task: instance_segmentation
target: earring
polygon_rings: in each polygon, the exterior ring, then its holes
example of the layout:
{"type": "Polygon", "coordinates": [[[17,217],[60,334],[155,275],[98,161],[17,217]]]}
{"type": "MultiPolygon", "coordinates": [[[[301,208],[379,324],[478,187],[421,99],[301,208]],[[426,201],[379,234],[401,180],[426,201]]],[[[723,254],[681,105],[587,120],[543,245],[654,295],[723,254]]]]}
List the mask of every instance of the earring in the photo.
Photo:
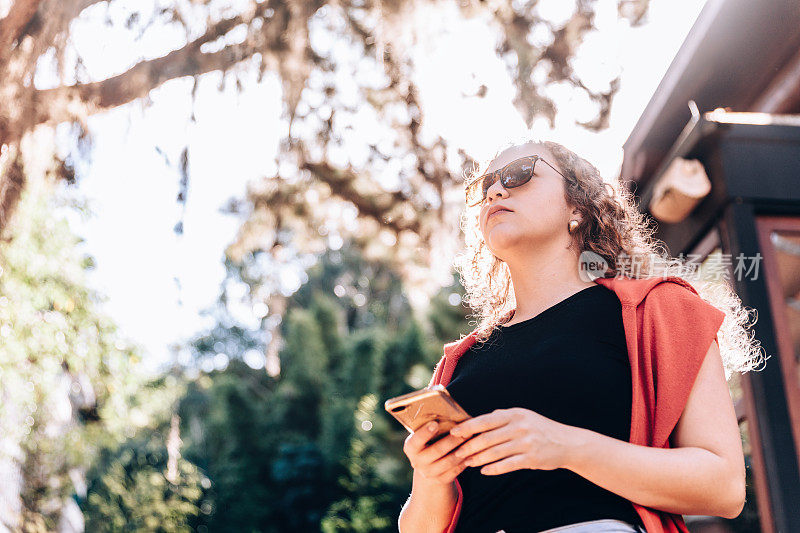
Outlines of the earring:
{"type": "Polygon", "coordinates": [[[576,229],[579,224],[579,221],[575,220],[571,220],[568,225],[568,229],[569,233],[571,233],[576,229]]]}

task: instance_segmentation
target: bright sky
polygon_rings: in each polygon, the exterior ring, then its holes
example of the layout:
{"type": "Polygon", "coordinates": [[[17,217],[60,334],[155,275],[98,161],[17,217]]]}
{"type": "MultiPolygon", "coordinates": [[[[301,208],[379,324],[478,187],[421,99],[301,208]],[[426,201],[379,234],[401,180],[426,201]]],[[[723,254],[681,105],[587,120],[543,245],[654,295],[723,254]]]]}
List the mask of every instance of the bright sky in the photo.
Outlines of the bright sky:
{"type": "MultiPolygon", "coordinates": [[[[274,173],[275,148],[281,135],[279,82],[267,75],[259,85],[252,76],[238,97],[230,84],[220,93],[220,73],[209,73],[200,82],[195,109],[197,123],[189,122],[191,79],[174,80],[151,92],[152,104],[146,109],[138,102],[89,118],[94,143],[91,161],[81,165],[79,194],[87,197],[96,215],[86,221],[69,214],[74,230],[85,239],[85,251],[94,256],[98,264],[89,281],[108,298],[105,308],[119,324],[124,334],[144,347],[151,369],[171,359],[170,344],[183,342],[209,325],[198,313],[214,303],[224,276],[223,251],[236,234],[241,221],[218,211],[229,198],[244,196],[246,182],[274,173]],[[172,231],[182,212],[176,201],[180,176],[178,166],[180,151],[188,141],[190,157],[190,185],[182,237],[172,231]],[[169,161],[155,150],[157,145],[169,161]]],[[[544,121],[533,124],[532,135],[560,142],[594,163],[604,176],[617,176],[622,160],[622,146],[702,8],[705,0],[652,0],[648,24],[635,30],[616,18],[617,0],[597,1],[596,31],[587,37],[573,64],[578,76],[593,90],[602,90],[621,71],[621,87],[612,106],[610,128],[596,135],[573,124],[593,117],[593,105],[577,91],[552,86],[548,91],[558,104],[557,127],[552,132],[544,121]]],[[[441,133],[454,151],[461,146],[474,158],[484,158],[499,140],[525,133],[524,123],[512,105],[513,89],[504,67],[494,54],[495,40],[480,20],[462,25],[451,25],[436,49],[420,51],[416,58],[427,133],[441,133]],[[487,84],[488,92],[485,99],[464,98],[460,92],[470,85],[487,84]]],[[[76,23],[76,43],[92,80],[120,73],[143,57],[154,57],[182,44],[182,35],[167,30],[137,45],[133,32],[111,31],[102,24],[76,23]]],[[[554,22],[566,19],[574,3],[561,0],[539,0],[539,14],[554,22]]],[[[263,359],[250,357],[249,364],[263,367],[263,359]]],[[[290,273],[289,283],[298,283],[290,273]]]]}

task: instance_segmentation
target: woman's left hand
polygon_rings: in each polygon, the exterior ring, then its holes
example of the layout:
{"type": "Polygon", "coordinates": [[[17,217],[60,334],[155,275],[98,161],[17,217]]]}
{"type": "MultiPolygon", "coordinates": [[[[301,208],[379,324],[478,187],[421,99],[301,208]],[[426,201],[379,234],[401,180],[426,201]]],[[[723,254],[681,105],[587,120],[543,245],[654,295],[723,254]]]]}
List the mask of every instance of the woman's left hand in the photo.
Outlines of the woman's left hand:
{"type": "Polygon", "coordinates": [[[460,457],[469,457],[466,466],[478,466],[492,463],[480,469],[482,474],[501,474],[520,469],[532,469],[551,470],[565,467],[573,445],[576,427],[560,423],[525,408],[496,409],[496,410],[464,421],[451,428],[450,433],[468,439],[453,453],[460,457]]]}

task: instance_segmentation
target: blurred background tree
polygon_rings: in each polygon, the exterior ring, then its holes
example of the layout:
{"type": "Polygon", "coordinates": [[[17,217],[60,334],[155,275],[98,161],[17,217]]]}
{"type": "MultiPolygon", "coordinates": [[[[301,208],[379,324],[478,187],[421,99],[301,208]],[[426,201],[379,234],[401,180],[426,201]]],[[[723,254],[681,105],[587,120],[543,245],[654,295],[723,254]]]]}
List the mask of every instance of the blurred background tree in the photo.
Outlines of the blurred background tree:
{"type": "MultiPolygon", "coordinates": [[[[369,258],[380,258],[393,264],[404,280],[413,306],[421,305],[449,279],[449,259],[460,244],[458,212],[461,208],[461,174],[475,162],[466,152],[451,149],[441,136],[427,137],[414,55],[434,48],[448,28],[465,20],[480,20],[496,31],[496,53],[505,64],[515,88],[514,104],[528,126],[539,116],[554,124],[556,107],[544,89],[551,84],[564,84],[586,94],[597,106],[596,116],[582,124],[593,131],[607,127],[609,111],[620,78],[614,78],[605,92],[594,92],[574,73],[570,60],[593,25],[596,1],[579,0],[570,18],[557,26],[537,14],[536,1],[420,0],[401,2],[378,0],[323,1],[279,0],[220,2],[209,0],[163,0],[145,4],[118,0],[4,0],[6,15],[0,22],[0,95],[5,105],[0,110],[0,230],[6,226],[26,181],[21,139],[37,126],[71,122],[84,149],[92,145],[86,117],[138,100],[146,105],[148,92],[178,77],[199,77],[214,70],[231,74],[223,79],[241,89],[244,71],[278,75],[283,88],[284,114],[281,125],[265,124],[264,128],[280,127],[282,140],[276,163],[277,172],[252,187],[246,198],[231,201],[228,210],[248,216],[226,255],[237,263],[250,252],[265,251],[284,263],[299,255],[323,252],[329,235],[360,239],[369,258]],[[182,47],[165,47],[161,54],[120,68],[119,74],[103,79],[90,79],[76,44],[75,33],[92,31],[103,25],[145,40],[163,30],[179,30],[185,35],[182,47]],[[362,146],[353,146],[356,117],[370,117],[379,135],[362,146]],[[391,173],[395,185],[383,186],[379,177],[391,173]],[[356,223],[346,220],[352,212],[356,223]]],[[[647,11],[648,0],[618,0],[618,13],[632,25],[642,24],[647,11]]],[[[189,153],[185,150],[178,165],[182,176],[178,202],[185,202],[190,188],[189,153]]],[[[69,181],[76,179],[75,162],[82,153],[69,154],[60,160],[57,174],[69,181]]],[[[271,313],[282,314],[281,294],[269,291],[263,296],[271,313]]],[[[473,87],[475,98],[485,98],[487,86],[473,87]]]]}
{"type": "Polygon", "coordinates": [[[118,331],[117,326],[98,309],[104,297],[87,287],[85,274],[95,261],[78,250],[79,239],[72,234],[62,210],[83,207],[63,204],[63,198],[53,192],[52,173],[32,179],[20,198],[11,241],[0,244],[0,333],[3,343],[0,371],[0,467],[3,479],[0,490],[0,519],[8,529],[31,531],[73,530],[73,523],[83,523],[77,502],[86,496],[85,475],[97,455],[106,447],[115,447],[136,435],[139,429],[150,426],[167,403],[165,397],[179,393],[172,378],[164,394],[142,394],[147,378],[140,369],[141,351],[118,331]]]}
{"type": "MultiPolygon", "coordinates": [[[[195,369],[224,353],[231,353],[228,366],[192,377],[180,406],[184,457],[209,475],[212,512],[200,514],[194,527],[215,531],[227,529],[261,531],[318,530],[321,523],[326,530],[378,531],[395,528],[397,513],[407,497],[411,476],[401,444],[408,433],[382,410],[382,400],[426,385],[443,339],[426,333],[411,313],[398,276],[380,263],[363,260],[363,253],[350,243],[335,251],[326,252],[308,271],[308,281],[288,299],[285,317],[280,326],[285,344],[279,352],[280,374],[274,378],[242,361],[243,349],[223,353],[224,347],[243,346],[229,335],[248,337],[230,316],[220,319],[229,327],[214,326],[191,343],[195,369]]],[[[444,336],[455,336],[465,316],[453,321],[444,336]]],[[[215,316],[223,317],[226,297],[223,292],[215,316]]],[[[236,277],[242,270],[231,268],[228,275],[236,277]]]]}

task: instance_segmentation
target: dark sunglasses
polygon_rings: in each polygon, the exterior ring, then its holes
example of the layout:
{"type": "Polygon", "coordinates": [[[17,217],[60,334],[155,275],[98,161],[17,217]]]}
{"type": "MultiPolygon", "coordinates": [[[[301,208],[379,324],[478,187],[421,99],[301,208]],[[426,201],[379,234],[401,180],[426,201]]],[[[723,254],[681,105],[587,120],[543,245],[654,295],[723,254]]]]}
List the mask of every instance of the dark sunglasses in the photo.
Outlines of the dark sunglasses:
{"type": "Polygon", "coordinates": [[[520,158],[509,163],[500,169],[490,173],[485,174],[469,183],[466,187],[466,201],[468,206],[472,207],[482,202],[486,197],[488,190],[495,182],[499,178],[504,188],[512,188],[520,186],[526,183],[533,177],[535,165],[538,160],[542,160],[560,175],[569,181],[571,181],[548,162],[536,154],[520,158]]]}

